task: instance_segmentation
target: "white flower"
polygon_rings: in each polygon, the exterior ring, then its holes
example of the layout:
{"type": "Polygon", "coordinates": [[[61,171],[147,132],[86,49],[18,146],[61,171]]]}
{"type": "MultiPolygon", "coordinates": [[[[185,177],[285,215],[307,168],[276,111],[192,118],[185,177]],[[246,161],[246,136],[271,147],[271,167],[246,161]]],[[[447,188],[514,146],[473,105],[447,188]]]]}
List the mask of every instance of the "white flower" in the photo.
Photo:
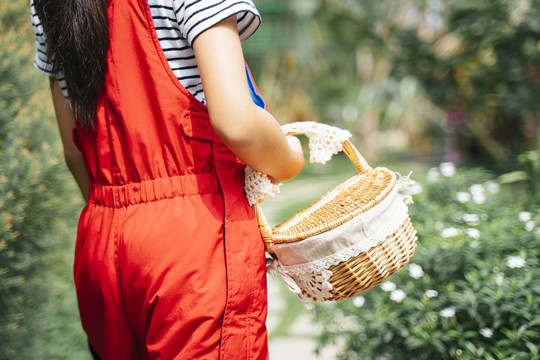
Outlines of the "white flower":
{"type": "Polygon", "coordinates": [[[438,296],[438,292],[436,290],[428,289],[430,290],[426,290],[424,294],[427,298],[434,298],[438,296]]]}
{"type": "Polygon", "coordinates": [[[495,283],[498,285],[502,285],[504,281],[504,275],[500,273],[498,274],[497,275],[495,279],[495,283]]]}
{"type": "Polygon", "coordinates": [[[469,191],[472,196],[472,199],[474,203],[479,204],[484,204],[486,199],[484,187],[480,184],[475,184],[471,186],[470,185],[469,191]]]}
{"type": "Polygon", "coordinates": [[[507,259],[506,265],[510,268],[520,268],[525,266],[526,265],[526,261],[522,258],[519,256],[509,256],[507,259]]]}
{"type": "Polygon", "coordinates": [[[476,214],[464,214],[462,218],[464,222],[468,224],[469,225],[480,225],[480,216],[476,214]]]}
{"type": "Polygon", "coordinates": [[[535,230],[535,234],[538,235],[540,235],[540,227],[537,227],[535,230]]]}
{"type": "Polygon", "coordinates": [[[440,315],[443,317],[449,318],[455,316],[455,308],[451,307],[447,307],[449,308],[446,308],[441,311],[440,310],[440,315]]]}
{"type": "Polygon", "coordinates": [[[520,221],[526,222],[531,220],[532,216],[533,215],[529,212],[521,211],[518,216],[520,221]]]}
{"type": "Polygon", "coordinates": [[[365,298],[362,296],[356,296],[352,299],[353,305],[357,307],[361,307],[363,306],[365,302],[365,298]]]}
{"type": "Polygon", "coordinates": [[[446,228],[441,231],[441,236],[444,238],[454,237],[459,235],[459,230],[453,227],[449,227],[451,228],[446,228]]]}
{"type": "Polygon", "coordinates": [[[471,194],[473,196],[481,194],[484,194],[484,187],[480,184],[474,184],[469,187],[469,191],[471,194]]]}
{"type": "Polygon", "coordinates": [[[436,181],[438,179],[439,175],[439,170],[436,168],[430,168],[427,173],[427,180],[432,183],[436,181]]]}
{"type": "Polygon", "coordinates": [[[458,192],[456,195],[456,199],[461,203],[465,203],[469,201],[471,199],[471,195],[467,192],[458,192]]]}
{"type": "Polygon", "coordinates": [[[493,194],[494,194],[498,193],[500,189],[500,185],[498,183],[491,181],[489,181],[484,184],[484,185],[487,191],[493,194]]]}
{"type": "Polygon", "coordinates": [[[470,247],[473,248],[477,248],[479,244],[479,242],[475,240],[473,242],[472,240],[469,244],[470,247]]]}
{"type": "Polygon", "coordinates": [[[493,335],[493,330],[489,328],[482,328],[479,332],[481,335],[487,338],[491,338],[493,335]]]}
{"type": "Polygon", "coordinates": [[[388,292],[388,291],[392,291],[396,289],[396,284],[390,281],[384,281],[380,286],[382,290],[388,292]]]}
{"type": "Polygon", "coordinates": [[[401,302],[406,296],[405,292],[402,290],[398,289],[393,291],[392,291],[390,295],[390,299],[396,302],[401,302]]]}
{"type": "Polygon", "coordinates": [[[454,175],[456,173],[456,169],[454,164],[450,162],[444,162],[439,165],[440,171],[441,174],[446,177],[450,177],[454,175]]]}
{"type": "Polygon", "coordinates": [[[415,195],[419,194],[423,192],[423,187],[420,183],[416,182],[414,182],[414,184],[407,189],[402,192],[411,195],[415,195]]]}
{"type": "Polygon", "coordinates": [[[409,276],[415,279],[417,279],[423,276],[424,274],[424,272],[421,266],[417,264],[411,263],[408,267],[409,276]]]}
{"type": "Polygon", "coordinates": [[[527,221],[525,225],[525,227],[526,231],[531,232],[535,227],[535,223],[532,221],[527,221]]]}
{"type": "Polygon", "coordinates": [[[481,232],[477,229],[472,228],[468,228],[466,231],[467,236],[468,236],[474,239],[479,239],[481,232]]]}
{"type": "Polygon", "coordinates": [[[486,198],[485,194],[481,193],[477,194],[474,194],[472,197],[472,201],[476,204],[484,204],[486,200],[486,198]]]}

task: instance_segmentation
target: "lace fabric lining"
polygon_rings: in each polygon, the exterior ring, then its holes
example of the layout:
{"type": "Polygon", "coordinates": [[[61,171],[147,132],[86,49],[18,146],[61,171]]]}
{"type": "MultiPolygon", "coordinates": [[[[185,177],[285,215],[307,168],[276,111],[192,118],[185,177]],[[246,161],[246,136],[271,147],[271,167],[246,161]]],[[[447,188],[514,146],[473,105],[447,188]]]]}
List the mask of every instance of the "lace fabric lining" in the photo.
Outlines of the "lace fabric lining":
{"type": "MultiPolygon", "coordinates": [[[[334,256],[346,249],[363,244],[379,234],[385,227],[394,222],[396,218],[404,221],[407,216],[407,208],[398,194],[395,188],[381,202],[365,212],[342,224],[324,232],[296,242],[273,244],[273,251],[283,264],[292,270],[305,264],[313,264],[330,256],[334,256]]],[[[315,269],[310,265],[310,269],[317,271],[321,269],[315,269]]],[[[368,246],[364,251],[370,250],[368,246]]],[[[395,226],[399,227],[400,223],[395,226]]]]}
{"type": "Polygon", "coordinates": [[[407,208],[404,206],[394,214],[394,217],[378,230],[370,236],[358,242],[335,253],[307,263],[292,265],[284,265],[277,257],[274,261],[280,263],[277,267],[279,273],[293,279],[300,288],[313,298],[320,301],[326,300],[332,298],[331,290],[332,286],[329,281],[333,274],[329,269],[332,265],[337,265],[361,254],[376,246],[388,237],[396,232],[406,220],[408,216],[407,208]]]}

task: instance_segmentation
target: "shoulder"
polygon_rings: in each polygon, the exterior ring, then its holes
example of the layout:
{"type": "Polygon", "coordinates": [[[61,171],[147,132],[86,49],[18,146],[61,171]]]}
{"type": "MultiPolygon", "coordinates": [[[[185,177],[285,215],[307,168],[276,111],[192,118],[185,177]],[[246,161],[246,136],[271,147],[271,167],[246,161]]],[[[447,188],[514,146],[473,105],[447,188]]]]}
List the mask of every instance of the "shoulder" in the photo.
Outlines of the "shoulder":
{"type": "Polygon", "coordinates": [[[50,76],[56,76],[54,72],[54,65],[50,60],[48,55],[48,51],[46,43],[46,39],[42,24],[36,12],[34,5],[34,1],[32,0],[30,2],[31,21],[35,36],[36,42],[36,52],[34,60],[34,67],[40,72],[45,75],[50,76]]]}
{"type": "Polygon", "coordinates": [[[242,41],[246,39],[254,33],[259,26],[261,22],[260,16],[254,4],[251,0],[172,0],[180,5],[176,7],[179,11],[177,17],[181,23],[183,34],[191,46],[196,37],[206,30],[227,18],[236,15],[239,34],[242,41]]]}

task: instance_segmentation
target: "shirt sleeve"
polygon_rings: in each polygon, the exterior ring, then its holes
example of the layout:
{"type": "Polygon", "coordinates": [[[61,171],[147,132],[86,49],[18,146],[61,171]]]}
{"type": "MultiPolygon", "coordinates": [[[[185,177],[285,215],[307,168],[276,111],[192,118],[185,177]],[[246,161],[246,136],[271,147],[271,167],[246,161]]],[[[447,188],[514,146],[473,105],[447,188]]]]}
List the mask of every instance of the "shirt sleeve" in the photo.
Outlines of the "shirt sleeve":
{"type": "Polygon", "coordinates": [[[186,38],[191,47],[196,37],[206,30],[229,17],[236,15],[238,30],[241,42],[245,40],[255,32],[261,23],[260,15],[255,6],[251,0],[187,0],[183,1],[174,1],[179,5],[175,10],[178,23],[183,37],[186,38]]]}
{"type": "Polygon", "coordinates": [[[40,20],[35,11],[34,4],[33,0],[31,0],[31,20],[33,28],[36,38],[36,53],[34,63],[34,67],[43,74],[49,76],[56,76],[53,72],[53,64],[48,61],[47,54],[47,49],[45,35],[40,20]]]}

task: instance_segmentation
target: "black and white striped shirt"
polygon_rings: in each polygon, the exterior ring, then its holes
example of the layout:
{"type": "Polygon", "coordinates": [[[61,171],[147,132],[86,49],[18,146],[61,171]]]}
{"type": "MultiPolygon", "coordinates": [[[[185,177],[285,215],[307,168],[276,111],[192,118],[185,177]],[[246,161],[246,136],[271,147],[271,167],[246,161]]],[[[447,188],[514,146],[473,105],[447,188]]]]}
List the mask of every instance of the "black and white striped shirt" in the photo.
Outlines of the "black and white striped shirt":
{"type": "MultiPolygon", "coordinates": [[[[259,13],[251,0],[148,0],[158,39],[169,65],[181,84],[199,100],[205,104],[205,99],[194,53],[191,46],[195,38],[209,28],[232,15],[236,15],[239,34],[242,42],[255,32],[261,22],[259,13]]],[[[64,95],[68,96],[65,82],[61,73],[57,74],[52,74],[53,64],[47,61],[47,50],[42,27],[31,0],[32,23],[36,37],[36,45],[37,49],[34,66],[45,75],[57,77],[64,95]]]]}

